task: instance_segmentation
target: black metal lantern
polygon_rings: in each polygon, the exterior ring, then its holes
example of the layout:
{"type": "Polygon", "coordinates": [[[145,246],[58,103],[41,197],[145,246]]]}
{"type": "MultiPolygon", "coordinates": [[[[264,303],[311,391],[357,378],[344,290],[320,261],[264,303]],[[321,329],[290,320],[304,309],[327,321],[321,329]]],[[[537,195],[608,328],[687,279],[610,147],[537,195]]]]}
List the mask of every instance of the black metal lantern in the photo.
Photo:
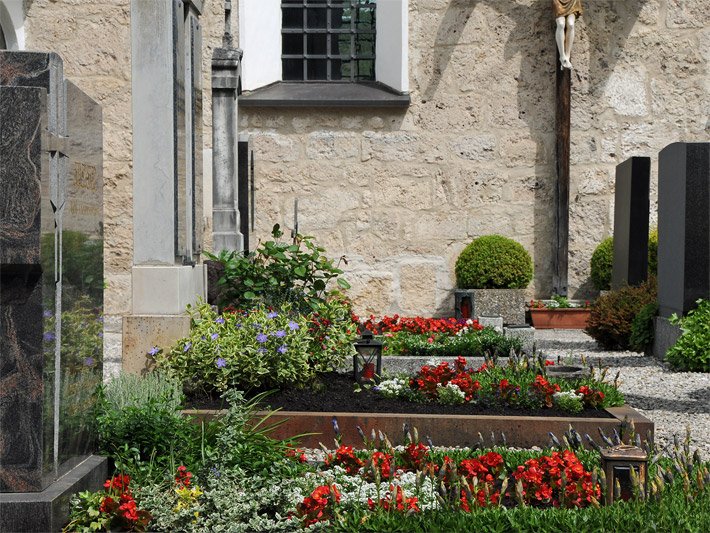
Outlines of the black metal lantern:
{"type": "Polygon", "coordinates": [[[378,381],[382,370],[382,342],[376,339],[371,331],[365,330],[359,340],[354,343],[356,352],[353,356],[354,379],[360,384],[372,383],[378,381]]]}
{"type": "Polygon", "coordinates": [[[635,446],[623,445],[600,449],[601,463],[606,479],[606,504],[612,504],[616,497],[622,500],[628,501],[633,494],[635,483],[640,490],[646,490],[648,456],[644,450],[635,446]]]}

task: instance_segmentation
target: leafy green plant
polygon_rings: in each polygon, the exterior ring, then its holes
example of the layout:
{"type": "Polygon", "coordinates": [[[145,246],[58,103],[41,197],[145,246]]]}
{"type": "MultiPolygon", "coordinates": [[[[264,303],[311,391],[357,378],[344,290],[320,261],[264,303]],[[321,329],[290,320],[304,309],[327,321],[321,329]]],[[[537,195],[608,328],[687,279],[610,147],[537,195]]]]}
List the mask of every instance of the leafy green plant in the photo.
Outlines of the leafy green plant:
{"type": "Polygon", "coordinates": [[[429,357],[451,357],[462,356],[466,357],[501,356],[507,356],[511,351],[520,352],[522,345],[520,339],[502,336],[492,328],[486,328],[477,331],[473,330],[460,335],[434,334],[413,334],[405,332],[399,332],[383,337],[385,355],[405,355],[429,357]]]}
{"type": "Polygon", "coordinates": [[[606,290],[610,289],[612,272],[613,258],[613,237],[608,237],[601,242],[595,249],[591,257],[590,268],[590,276],[594,287],[598,290],[606,290]]]}
{"type": "Polygon", "coordinates": [[[98,403],[96,419],[100,451],[116,458],[116,462],[124,465],[124,472],[143,481],[147,478],[161,478],[170,465],[177,461],[194,468],[200,461],[200,427],[181,414],[182,390],[180,381],[155,371],[143,377],[129,374],[121,374],[103,386],[98,403]]]}
{"type": "Polygon", "coordinates": [[[573,391],[569,391],[565,392],[561,392],[554,394],[554,401],[556,406],[565,411],[573,413],[577,413],[582,411],[584,406],[583,407],[582,395],[578,394],[573,391]]]}
{"type": "MultiPolygon", "coordinates": [[[[219,313],[205,303],[188,309],[192,317],[192,327],[189,336],[178,341],[168,353],[157,353],[156,358],[157,367],[178,378],[188,392],[211,393],[215,391],[223,392],[230,388],[250,389],[259,388],[279,387],[285,384],[307,384],[314,374],[317,366],[311,362],[309,324],[305,316],[291,313],[290,304],[285,304],[273,312],[261,306],[248,311],[219,313]]],[[[320,358],[319,365],[324,366],[327,360],[336,365],[340,354],[330,353],[330,359],[320,358]]]]}
{"type": "Polygon", "coordinates": [[[680,318],[674,315],[670,318],[672,323],[680,326],[682,333],[677,341],[668,352],[666,357],[671,364],[678,368],[694,371],[710,372],[710,300],[698,300],[698,306],[692,310],[684,317],[680,318]]]}
{"type": "Polygon", "coordinates": [[[458,287],[462,289],[491,288],[526,288],[532,278],[533,272],[533,265],[530,255],[520,244],[513,240],[499,235],[490,235],[474,239],[461,253],[456,261],[455,270],[458,287]]]}
{"type": "Polygon", "coordinates": [[[650,279],[638,287],[628,286],[616,291],[612,291],[598,298],[592,306],[590,316],[585,331],[591,336],[605,349],[620,349],[625,350],[629,348],[632,323],[643,307],[656,301],[657,293],[655,278],[650,279]]]}
{"type": "Polygon", "coordinates": [[[349,283],[341,277],[342,271],[333,262],[325,256],[325,249],[317,245],[310,236],[296,235],[292,243],[276,241],[284,235],[277,223],[272,230],[274,240],[263,242],[256,250],[245,257],[239,252],[221,251],[218,255],[206,254],[210,259],[221,262],[224,267],[224,273],[218,284],[221,288],[220,303],[239,309],[247,309],[260,304],[277,307],[288,301],[301,312],[307,312],[324,302],[328,282],[335,281],[340,288],[346,289],[350,287],[349,283]]]}
{"type": "Polygon", "coordinates": [[[632,322],[631,332],[629,342],[629,346],[631,350],[639,352],[644,352],[652,347],[654,339],[653,319],[658,313],[658,304],[654,302],[648,304],[641,308],[637,315],[632,322]]]}

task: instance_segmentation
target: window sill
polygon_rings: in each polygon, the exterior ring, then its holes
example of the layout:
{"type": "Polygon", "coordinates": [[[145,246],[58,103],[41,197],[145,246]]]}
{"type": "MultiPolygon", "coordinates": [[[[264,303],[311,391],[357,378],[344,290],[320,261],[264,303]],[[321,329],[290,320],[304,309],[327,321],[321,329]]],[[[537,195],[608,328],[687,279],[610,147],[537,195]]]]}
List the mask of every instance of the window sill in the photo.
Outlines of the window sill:
{"type": "Polygon", "coordinates": [[[239,107],[337,107],[382,108],[407,108],[410,104],[410,95],[398,93],[380,83],[318,83],[278,82],[267,86],[241,95],[238,100],[239,107]]]}

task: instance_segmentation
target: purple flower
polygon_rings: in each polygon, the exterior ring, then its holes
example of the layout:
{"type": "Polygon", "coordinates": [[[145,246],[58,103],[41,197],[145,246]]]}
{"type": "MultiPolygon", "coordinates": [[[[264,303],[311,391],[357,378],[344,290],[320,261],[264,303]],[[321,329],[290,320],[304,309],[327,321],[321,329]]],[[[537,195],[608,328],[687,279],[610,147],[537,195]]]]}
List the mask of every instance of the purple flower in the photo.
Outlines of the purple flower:
{"type": "Polygon", "coordinates": [[[299,329],[299,325],[295,322],[293,321],[289,321],[288,323],[288,327],[289,327],[291,331],[297,330],[299,329]]]}
{"type": "Polygon", "coordinates": [[[260,353],[266,353],[267,351],[267,349],[263,347],[259,347],[257,351],[260,353]]]}
{"type": "Polygon", "coordinates": [[[212,333],[211,336],[211,340],[213,340],[213,341],[218,339],[219,338],[219,334],[217,333],[212,333]]]}
{"type": "Polygon", "coordinates": [[[84,361],[84,365],[89,367],[94,365],[94,358],[92,357],[86,357],[84,361]]]}
{"type": "Polygon", "coordinates": [[[277,330],[274,335],[274,336],[278,338],[282,338],[286,336],[286,332],[283,330],[277,330]]]}
{"type": "Polygon", "coordinates": [[[55,340],[55,334],[52,332],[45,332],[43,336],[43,340],[48,342],[51,341],[55,340]]]}
{"type": "Polygon", "coordinates": [[[287,346],[285,345],[281,345],[277,350],[279,353],[284,354],[287,352],[287,346]]]}
{"type": "Polygon", "coordinates": [[[332,423],[335,434],[338,436],[340,435],[340,430],[338,424],[337,418],[335,416],[333,417],[332,418],[332,423]]]}
{"type": "Polygon", "coordinates": [[[218,324],[224,324],[225,321],[223,317],[221,316],[220,316],[214,321],[218,324]]]}
{"type": "Polygon", "coordinates": [[[267,313],[267,318],[272,319],[278,317],[278,313],[274,311],[267,313]]]}
{"type": "Polygon", "coordinates": [[[53,314],[51,310],[44,310],[43,313],[43,317],[48,318],[53,316],[53,314]]]}
{"type": "Polygon", "coordinates": [[[103,332],[99,332],[98,335],[99,338],[103,338],[103,332]]]}
{"type": "Polygon", "coordinates": [[[262,333],[260,333],[256,336],[256,340],[260,343],[262,344],[268,341],[268,336],[262,333]]]}
{"type": "Polygon", "coordinates": [[[186,342],[188,343],[185,343],[183,351],[186,352],[192,347],[192,343],[190,342],[186,342]]]}
{"type": "Polygon", "coordinates": [[[160,348],[156,347],[158,346],[153,346],[151,350],[147,353],[152,356],[153,356],[157,355],[160,351],[160,348]]]}
{"type": "Polygon", "coordinates": [[[227,362],[225,358],[220,357],[216,360],[216,364],[217,368],[224,368],[227,364],[227,362]]]}

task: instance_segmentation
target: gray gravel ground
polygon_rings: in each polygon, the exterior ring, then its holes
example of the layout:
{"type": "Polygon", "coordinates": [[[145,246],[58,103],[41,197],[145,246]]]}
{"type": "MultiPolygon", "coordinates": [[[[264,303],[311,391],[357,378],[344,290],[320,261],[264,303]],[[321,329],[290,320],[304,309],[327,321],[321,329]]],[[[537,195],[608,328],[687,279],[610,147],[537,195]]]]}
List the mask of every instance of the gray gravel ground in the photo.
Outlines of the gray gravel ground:
{"type": "Polygon", "coordinates": [[[596,364],[610,367],[609,374],[612,378],[619,371],[620,388],[630,405],[655,422],[656,443],[664,446],[671,442],[674,434],[684,436],[689,426],[693,440],[692,447],[700,448],[703,458],[710,459],[710,374],[672,371],[668,365],[648,356],[634,352],[602,351],[591,338],[581,330],[537,330],[535,334],[537,348],[552,358],[560,357],[579,361],[583,355],[596,364]]]}

